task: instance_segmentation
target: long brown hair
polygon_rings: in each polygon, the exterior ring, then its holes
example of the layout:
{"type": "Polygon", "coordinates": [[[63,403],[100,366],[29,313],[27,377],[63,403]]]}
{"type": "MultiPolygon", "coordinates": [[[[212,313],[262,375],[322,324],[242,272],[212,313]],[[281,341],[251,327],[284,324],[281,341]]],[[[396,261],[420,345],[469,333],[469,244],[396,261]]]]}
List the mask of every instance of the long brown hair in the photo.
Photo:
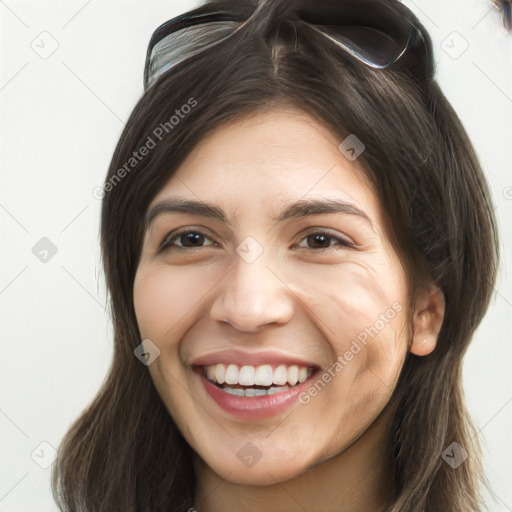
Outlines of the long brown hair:
{"type": "MultiPolygon", "coordinates": [[[[455,112],[434,80],[420,83],[401,71],[374,70],[358,62],[293,16],[296,1],[260,1],[258,12],[243,34],[205,56],[200,54],[186,65],[165,74],[144,93],[132,112],[113,155],[105,183],[111,183],[103,199],[101,225],[102,260],[109,292],[114,329],[114,358],[100,391],[64,436],[52,471],[52,490],[62,511],[166,511],[184,511],[193,506],[195,489],[194,452],[182,436],[153,385],[147,368],[133,355],[141,341],[133,305],[133,284],[143,241],[145,213],[150,202],[201,139],[226,122],[282,105],[293,106],[321,121],[342,139],[353,133],[367,145],[360,160],[383,205],[414,284],[426,276],[442,289],[446,302],[445,318],[435,351],[427,357],[407,356],[393,398],[398,404],[389,436],[395,468],[390,477],[395,497],[389,512],[480,510],[481,457],[477,438],[464,404],[461,382],[462,359],[474,332],[487,309],[495,279],[498,256],[496,226],[487,185],[475,153],[455,112]],[[470,457],[455,470],[442,459],[443,450],[454,441],[461,445],[470,457]],[[137,149],[147,144],[149,136],[156,144],[133,168],[126,166],[137,149]],[[185,104],[193,105],[175,126],[168,121],[185,104]],[[159,141],[153,132],[161,124],[167,128],[159,141]]],[[[258,0],[214,0],[194,11],[199,12],[212,7],[250,16],[258,0]]]]}

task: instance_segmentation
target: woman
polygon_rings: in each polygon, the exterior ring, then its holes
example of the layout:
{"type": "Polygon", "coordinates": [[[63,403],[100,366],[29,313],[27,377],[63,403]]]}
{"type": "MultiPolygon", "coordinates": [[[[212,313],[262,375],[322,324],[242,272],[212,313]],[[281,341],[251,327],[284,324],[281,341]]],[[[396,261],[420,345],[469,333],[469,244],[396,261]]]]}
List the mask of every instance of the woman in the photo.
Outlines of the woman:
{"type": "Polygon", "coordinates": [[[53,493],[62,510],[179,511],[275,510],[342,511],[458,511],[479,510],[480,450],[462,398],[461,369],[463,355],[488,306],[497,264],[496,228],[486,182],[464,129],[434,79],[431,42],[424,28],[406,7],[393,0],[323,1],[213,1],[158,28],[150,43],[145,73],[145,93],[135,108],[119,141],[105,183],[101,227],[102,251],[115,328],[115,356],[101,392],[64,437],[53,473],[53,493]]]}

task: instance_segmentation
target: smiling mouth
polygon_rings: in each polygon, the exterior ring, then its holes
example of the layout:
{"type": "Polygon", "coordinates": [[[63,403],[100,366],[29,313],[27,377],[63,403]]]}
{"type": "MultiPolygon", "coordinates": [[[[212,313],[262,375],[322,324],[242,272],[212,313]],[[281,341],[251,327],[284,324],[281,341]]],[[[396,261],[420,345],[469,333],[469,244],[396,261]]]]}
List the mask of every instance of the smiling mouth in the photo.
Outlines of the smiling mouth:
{"type": "Polygon", "coordinates": [[[205,366],[197,366],[193,369],[227,394],[243,397],[258,397],[276,394],[298,386],[304,382],[316,371],[314,368],[296,365],[272,365],[268,364],[257,366],[246,365],[240,366],[233,364],[216,364],[205,366]]]}

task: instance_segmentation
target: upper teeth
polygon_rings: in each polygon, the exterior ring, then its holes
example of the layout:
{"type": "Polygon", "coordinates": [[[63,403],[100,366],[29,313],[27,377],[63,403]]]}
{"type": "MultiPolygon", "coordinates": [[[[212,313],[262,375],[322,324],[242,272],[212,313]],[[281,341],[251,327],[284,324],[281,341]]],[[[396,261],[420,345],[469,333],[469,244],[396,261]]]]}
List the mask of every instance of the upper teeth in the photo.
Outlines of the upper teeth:
{"type": "Polygon", "coordinates": [[[237,384],[245,386],[251,386],[255,385],[266,386],[276,385],[281,386],[286,384],[293,385],[304,382],[311,374],[313,369],[302,366],[294,365],[288,366],[283,364],[278,366],[273,369],[271,364],[266,364],[258,366],[244,365],[240,367],[235,364],[231,364],[227,365],[220,363],[218,364],[205,366],[206,373],[209,379],[220,384],[237,384]]]}

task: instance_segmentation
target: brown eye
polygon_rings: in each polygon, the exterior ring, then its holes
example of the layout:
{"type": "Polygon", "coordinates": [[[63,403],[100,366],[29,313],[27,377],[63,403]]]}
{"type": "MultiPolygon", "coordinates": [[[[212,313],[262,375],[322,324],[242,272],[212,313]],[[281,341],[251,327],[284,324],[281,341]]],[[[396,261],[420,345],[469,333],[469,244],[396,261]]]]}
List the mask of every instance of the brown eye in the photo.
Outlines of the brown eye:
{"type": "MultiPolygon", "coordinates": [[[[199,231],[187,229],[189,230],[183,230],[176,233],[172,233],[166,237],[161,246],[160,250],[164,250],[173,247],[180,249],[199,248],[204,246],[206,240],[210,240],[209,237],[199,231]]],[[[206,244],[208,245],[215,245],[214,244],[206,244]]]]}
{"type": "Polygon", "coordinates": [[[304,248],[320,252],[323,250],[331,248],[334,245],[345,247],[353,247],[356,245],[354,243],[344,238],[325,232],[315,232],[309,234],[302,239],[306,241],[307,247],[301,246],[304,248]]]}

